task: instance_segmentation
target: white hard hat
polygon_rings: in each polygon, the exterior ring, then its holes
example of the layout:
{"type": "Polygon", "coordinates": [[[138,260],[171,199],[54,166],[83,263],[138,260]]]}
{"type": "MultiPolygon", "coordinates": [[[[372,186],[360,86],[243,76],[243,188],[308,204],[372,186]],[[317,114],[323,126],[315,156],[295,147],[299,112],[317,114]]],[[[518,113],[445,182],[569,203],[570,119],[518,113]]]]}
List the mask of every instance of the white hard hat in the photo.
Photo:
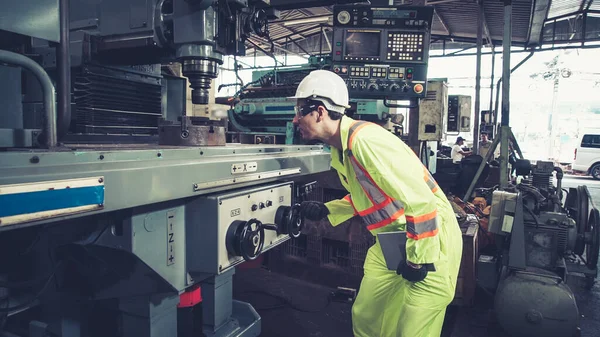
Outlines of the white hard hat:
{"type": "Polygon", "coordinates": [[[321,99],[328,110],[344,113],[345,108],[351,108],[348,104],[349,100],[348,90],[346,84],[342,78],[333,72],[325,70],[314,70],[301,81],[297,88],[295,96],[288,98],[297,99],[321,99]]]}

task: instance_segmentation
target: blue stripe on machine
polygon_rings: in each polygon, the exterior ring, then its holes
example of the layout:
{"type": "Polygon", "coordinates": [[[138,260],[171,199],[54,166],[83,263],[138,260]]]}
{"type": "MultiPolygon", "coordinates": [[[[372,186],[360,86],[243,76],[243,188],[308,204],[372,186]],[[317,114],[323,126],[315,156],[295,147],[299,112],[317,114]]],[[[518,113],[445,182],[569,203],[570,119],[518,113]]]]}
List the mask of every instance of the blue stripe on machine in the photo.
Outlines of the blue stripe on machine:
{"type": "Polygon", "coordinates": [[[4,217],[24,214],[28,214],[47,211],[98,204],[104,204],[104,185],[94,186],[53,190],[19,193],[0,195],[0,217],[4,217]]]}
{"type": "Polygon", "coordinates": [[[289,106],[266,106],[265,108],[265,112],[282,111],[294,111],[295,106],[293,105],[289,106]]]}

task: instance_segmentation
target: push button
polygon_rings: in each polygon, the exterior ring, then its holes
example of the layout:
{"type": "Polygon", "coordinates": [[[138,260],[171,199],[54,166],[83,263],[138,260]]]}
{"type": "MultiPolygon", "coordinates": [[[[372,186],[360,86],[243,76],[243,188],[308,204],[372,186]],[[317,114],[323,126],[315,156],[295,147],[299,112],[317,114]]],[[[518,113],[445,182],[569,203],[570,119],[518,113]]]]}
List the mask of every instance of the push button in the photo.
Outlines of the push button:
{"type": "Polygon", "coordinates": [[[419,94],[422,93],[424,89],[422,84],[416,84],[413,88],[415,92],[415,93],[419,94]]]}

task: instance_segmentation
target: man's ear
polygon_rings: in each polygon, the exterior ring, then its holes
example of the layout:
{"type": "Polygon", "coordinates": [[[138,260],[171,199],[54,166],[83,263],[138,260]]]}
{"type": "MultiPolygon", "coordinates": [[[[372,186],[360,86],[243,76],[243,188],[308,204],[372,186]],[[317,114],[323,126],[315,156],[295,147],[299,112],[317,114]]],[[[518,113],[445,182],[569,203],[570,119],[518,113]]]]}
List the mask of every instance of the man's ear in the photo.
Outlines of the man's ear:
{"type": "Polygon", "coordinates": [[[318,121],[322,121],[323,120],[325,115],[329,113],[328,112],[326,108],[324,106],[320,105],[319,105],[316,111],[317,111],[317,119],[318,121]]]}

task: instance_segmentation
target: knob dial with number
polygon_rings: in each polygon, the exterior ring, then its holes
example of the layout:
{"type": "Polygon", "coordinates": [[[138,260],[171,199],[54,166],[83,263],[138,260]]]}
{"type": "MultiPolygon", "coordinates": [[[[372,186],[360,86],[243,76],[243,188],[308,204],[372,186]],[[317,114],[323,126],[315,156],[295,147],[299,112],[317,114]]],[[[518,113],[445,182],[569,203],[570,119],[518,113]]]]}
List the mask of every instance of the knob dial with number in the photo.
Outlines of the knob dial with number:
{"type": "Polygon", "coordinates": [[[337,15],[337,19],[340,24],[346,24],[350,22],[351,17],[349,12],[347,11],[342,11],[337,15]]]}
{"type": "Polygon", "coordinates": [[[392,92],[396,92],[400,89],[399,85],[395,84],[391,85],[390,89],[392,92]]]}
{"type": "Polygon", "coordinates": [[[378,85],[374,83],[372,83],[368,85],[368,90],[370,91],[374,91],[378,89],[378,85]]]}

